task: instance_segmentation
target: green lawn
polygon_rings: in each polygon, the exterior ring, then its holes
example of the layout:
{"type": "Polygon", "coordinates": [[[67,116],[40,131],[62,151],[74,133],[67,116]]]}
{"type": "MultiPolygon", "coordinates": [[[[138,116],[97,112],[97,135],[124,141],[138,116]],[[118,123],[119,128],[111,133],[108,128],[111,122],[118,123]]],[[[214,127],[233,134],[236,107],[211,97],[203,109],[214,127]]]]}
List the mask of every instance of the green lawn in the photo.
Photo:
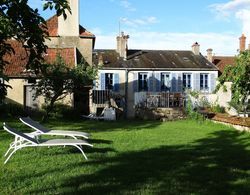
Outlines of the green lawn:
{"type": "MultiPolygon", "coordinates": [[[[201,123],[194,121],[161,122],[129,121],[110,122],[90,121],[65,121],[61,120],[44,124],[55,129],[66,129],[90,132],[92,136],[90,142],[94,144],[94,148],[85,148],[89,160],[86,161],[78,150],[70,147],[34,148],[25,148],[17,152],[5,166],[3,156],[0,162],[0,194],[70,194],[74,193],[91,194],[250,194],[250,133],[241,133],[228,127],[208,122],[201,123]]],[[[1,129],[0,134],[0,153],[2,157],[13,137],[1,129]]],[[[27,130],[24,126],[20,126],[17,120],[6,120],[11,125],[23,131],[27,130]]]]}

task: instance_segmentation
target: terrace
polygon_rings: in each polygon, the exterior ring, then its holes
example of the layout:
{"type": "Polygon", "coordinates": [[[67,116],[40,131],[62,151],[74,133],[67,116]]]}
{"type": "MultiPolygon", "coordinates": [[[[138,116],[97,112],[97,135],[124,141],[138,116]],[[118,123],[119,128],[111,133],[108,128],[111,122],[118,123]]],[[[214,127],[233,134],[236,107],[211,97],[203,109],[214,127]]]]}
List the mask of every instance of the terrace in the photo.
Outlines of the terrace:
{"type": "MultiPolygon", "coordinates": [[[[138,92],[134,93],[134,103],[133,107],[143,109],[161,108],[162,109],[167,108],[176,109],[174,108],[180,109],[184,108],[186,98],[184,93],[161,92],[146,92],[142,91],[144,92],[138,92]]],[[[114,107],[118,108],[123,111],[125,108],[125,100],[124,96],[121,95],[108,90],[92,90],[91,97],[91,106],[95,108],[95,110],[109,106],[110,104],[114,107]]]]}

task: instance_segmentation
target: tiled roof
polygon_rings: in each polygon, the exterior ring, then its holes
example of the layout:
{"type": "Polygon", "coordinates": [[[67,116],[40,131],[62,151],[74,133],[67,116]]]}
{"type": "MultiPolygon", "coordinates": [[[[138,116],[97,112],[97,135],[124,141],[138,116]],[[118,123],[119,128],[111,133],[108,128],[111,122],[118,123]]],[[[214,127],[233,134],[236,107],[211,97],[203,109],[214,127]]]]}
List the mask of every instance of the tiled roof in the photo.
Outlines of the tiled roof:
{"type": "Polygon", "coordinates": [[[54,63],[57,56],[58,55],[60,55],[64,60],[67,65],[72,68],[75,67],[76,63],[76,49],[74,48],[48,48],[47,50],[47,54],[45,54],[44,58],[47,63],[54,63]]]}
{"type": "Polygon", "coordinates": [[[22,46],[22,45],[20,42],[13,40],[7,42],[10,43],[15,53],[11,54],[7,54],[2,58],[9,63],[5,66],[4,73],[9,76],[15,76],[19,75],[25,70],[25,66],[28,62],[28,55],[29,55],[22,46]]]}
{"type": "Polygon", "coordinates": [[[46,21],[47,29],[48,27],[48,32],[50,37],[58,36],[58,19],[57,15],[55,15],[53,16],[46,21]]]}
{"type": "MultiPolygon", "coordinates": [[[[58,19],[57,15],[55,15],[53,16],[46,21],[47,26],[49,35],[51,37],[58,36],[58,19]]],[[[88,31],[83,27],[80,24],[79,26],[79,36],[82,37],[87,37],[94,38],[95,36],[95,35],[88,31]]]]}
{"type": "MultiPolygon", "coordinates": [[[[8,62],[8,63],[5,67],[4,73],[9,76],[18,77],[26,76],[25,75],[26,65],[28,61],[29,53],[25,51],[25,50],[19,42],[14,40],[9,41],[9,42],[16,53],[12,54],[7,54],[4,56],[4,60],[8,62]]],[[[47,54],[44,55],[45,62],[49,63],[53,63],[56,59],[56,55],[59,54],[65,61],[70,67],[74,67],[76,63],[76,57],[75,59],[76,53],[76,49],[74,48],[50,48],[48,49],[47,50],[47,54]]]]}
{"type": "Polygon", "coordinates": [[[236,57],[232,56],[213,56],[213,62],[218,68],[220,72],[221,73],[222,73],[227,65],[235,65],[235,63],[236,57]]]}
{"type": "Polygon", "coordinates": [[[98,64],[98,60],[102,58],[103,64],[103,68],[133,68],[144,69],[148,69],[181,70],[218,70],[215,65],[209,62],[204,56],[200,55],[194,55],[192,51],[160,50],[128,50],[127,53],[128,55],[127,60],[120,58],[118,53],[114,50],[96,50],[95,53],[96,54],[93,59],[95,64],[98,64]]]}
{"type": "Polygon", "coordinates": [[[80,25],[79,28],[80,33],[79,31],[80,38],[81,37],[95,37],[95,35],[88,31],[83,27],[80,25]]]}

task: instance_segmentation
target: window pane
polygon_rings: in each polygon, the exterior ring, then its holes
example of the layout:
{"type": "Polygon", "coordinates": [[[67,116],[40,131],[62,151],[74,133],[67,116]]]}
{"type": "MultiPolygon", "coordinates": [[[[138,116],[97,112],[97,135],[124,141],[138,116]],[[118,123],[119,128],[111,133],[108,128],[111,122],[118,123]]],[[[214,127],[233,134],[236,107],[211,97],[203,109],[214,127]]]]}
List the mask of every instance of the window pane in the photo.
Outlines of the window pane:
{"type": "Polygon", "coordinates": [[[186,88],[191,88],[191,74],[188,74],[184,73],[183,76],[183,87],[186,88]]]}
{"type": "Polygon", "coordinates": [[[162,73],[161,76],[161,90],[164,91],[169,91],[170,87],[170,75],[167,73],[162,73]]]}
{"type": "Polygon", "coordinates": [[[203,89],[208,89],[208,74],[200,74],[200,88],[203,89]]]}
{"type": "Polygon", "coordinates": [[[208,88],[208,76],[209,75],[205,74],[205,88],[208,88]]]}
{"type": "Polygon", "coordinates": [[[113,74],[111,73],[105,73],[105,89],[108,90],[113,90],[113,74]]]}
{"type": "Polygon", "coordinates": [[[147,91],[148,90],[147,79],[147,73],[139,73],[139,81],[138,79],[139,85],[139,91],[147,91]]]}

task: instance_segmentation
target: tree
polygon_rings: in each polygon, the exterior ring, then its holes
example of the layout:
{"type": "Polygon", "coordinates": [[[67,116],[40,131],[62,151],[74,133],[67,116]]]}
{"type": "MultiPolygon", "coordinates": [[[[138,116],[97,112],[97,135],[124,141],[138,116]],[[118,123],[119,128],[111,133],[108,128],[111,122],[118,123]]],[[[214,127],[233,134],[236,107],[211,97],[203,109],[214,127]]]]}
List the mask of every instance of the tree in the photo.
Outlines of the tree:
{"type": "MultiPolygon", "coordinates": [[[[45,44],[45,39],[48,38],[48,34],[45,21],[43,17],[42,18],[38,12],[38,9],[32,9],[28,4],[28,0],[1,0],[0,3],[0,68],[0,78],[4,78],[5,81],[7,78],[4,74],[4,68],[7,63],[3,57],[7,54],[14,54],[15,52],[12,48],[8,40],[14,39],[20,42],[29,54],[29,59],[27,65],[27,69],[31,69],[35,71],[35,73],[39,74],[42,64],[43,56],[42,54],[46,52],[47,47],[45,44]]],[[[66,10],[70,11],[70,8],[68,4],[67,0],[44,0],[44,10],[48,9],[55,9],[58,16],[62,14],[66,20],[66,10]]],[[[1,85],[0,97],[4,97],[6,92],[7,85],[1,85]]]]}
{"type": "Polygon", "coordinates": [[[84,61],[76,66],[75,68],[70,68],[64,61],[61,56],[58,55],[55,63],[51,64],[44,64],[43,77],[32,87],[36,90],[35,99],[39,96],[45,97],[46,107],[46,114],[42,120],[46,120],[49,116],[51,112],[54,109],[55,103],[63,99],[68,95],[74,93],[78,93],[78,89],[81,89],[82,86],[91,85],[94,78],[96,78],[97,73],[97,69],[94,67],[89,65],[84,61]]]}
{"type": "Polygon", "coordinates": [[[246,109],[246,103],[247,99],[250,94],[250,51],[248,50],[240,53],[237,57],[235,66],[230,65],[226,67],[223,73],[219,78],[219,85],[217,86],[217,90],[222,86],[223,86],[225,82],[230,81],[232,82],[231,91],[232,89],[232,100],[231,104],[235,106],[236,107],[238,111],[245,111],[246,109]]]}

